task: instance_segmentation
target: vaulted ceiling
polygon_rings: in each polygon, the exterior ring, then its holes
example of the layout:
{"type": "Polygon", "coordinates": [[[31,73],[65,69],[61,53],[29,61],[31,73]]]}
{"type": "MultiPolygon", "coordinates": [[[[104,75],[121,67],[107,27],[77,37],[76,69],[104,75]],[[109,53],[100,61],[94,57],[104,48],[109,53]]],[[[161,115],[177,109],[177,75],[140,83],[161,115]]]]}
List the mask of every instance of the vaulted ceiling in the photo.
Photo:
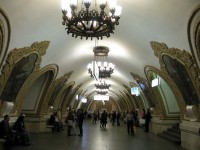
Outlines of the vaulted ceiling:
{"type": "MultiPolygon", "coordinates": [[[[134,82],[133,78],[130,73],[131,71],[145,79],[144,68],[147,64],[148,65],[158,68],[160,67],[158,59],[155,56],[150,46],[150,41],[165,42],[169,47],[173,47],[190,51],[187,34],[187,26],[189,18],[195,7],[199,4],[199,0],[118,0],[118,4],[122,6],[122,13],[119,23],[111,37],[98,41],[98,45],[109,47],[110,51],[108,55],[109,62],[112,62],[115,66],[115,70],[110,79],[112,87],[109,94],[115,97],[118,92],[126,89],[125,86],[130,87],[130,82],[134,82]]],[[[6,13],[11,25],[11,36],[9,48],[9,51],[15,48],[21,48],[30,45],[35,42],[46,41],[50,41],[50,44],[45,55],[42,60],[42,67],[43,67],[49,64],[57,64],[59,67],[58,77],[62,76],[66,73],[73,71],[73,73],[69,81],[75,81],[75,86],[84,83],[81,87],[88,95],[96,89],[94,86],[95,80],[90,77],[87,71],[87,66],[93,59],[93,48],[95,45],[95,40],[88,40],[72,37],[66,33],[65,28],[62,24],[61,0],[11,0],[0,0],[0,6],[6,13]]]]}

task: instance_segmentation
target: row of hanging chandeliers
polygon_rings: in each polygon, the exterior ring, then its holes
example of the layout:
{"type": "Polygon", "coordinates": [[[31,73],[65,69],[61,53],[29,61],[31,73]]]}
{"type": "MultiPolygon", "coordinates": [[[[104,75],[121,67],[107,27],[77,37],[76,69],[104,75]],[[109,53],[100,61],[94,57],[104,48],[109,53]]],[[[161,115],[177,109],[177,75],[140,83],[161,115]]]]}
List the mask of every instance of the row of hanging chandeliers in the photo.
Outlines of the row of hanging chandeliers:
{"type": "Polygon", "coordinates": [[[108,62],[108,58],[109,48],[105,46],[96,46],[93,48],[94,56],[94,61],[91,62],[93,63],[88,64],[88,72],[90,75],[90,76],[95,78],[95,79],[99,82],[95,84],[97,94],[104,95],[108,93],[108,90],[111,85],[107,83],[108,78],[110,78],[112,73],[113,73],[114,69],[114,65],[113,64],[108,62]]]}
{"type": "Polygon", "coordinates": [[[110,85],[106,79],[102,79],[98,81],[95,85],[96,89],[96,93],[102,95],[106,95],[107,94],[110,87],[111,87],[111,83],[110,85]]]}
{"type": "MultiPolygon", "coordinates": [[[[115,25],[118,25],[121,13],[121,7],[116,5],[117,4],[116,0],[62,0],[62,17],[63,21],[62,24],[66,26],[67,33],[72,35],[72,37],[79,37],[82,39],[84,36],[86,39],[91,38],[91,39],[96,38],[97,40],[102,39],[106,36],[106,37],[110,37],[110,33],[114,33],[115,25]]],[[[88,64],[88,73],[98,81],[95,85],[97,94],[103,95],[107,94],[109,89],[111,85],[107,83],[108,78],[110,78],[115,66],[111,63],[108,62],[108,58],[109,48],[105,46],[96,46],[96,43],[93,49],[94,55],[94,59],[92,63],[88,64]]]]}

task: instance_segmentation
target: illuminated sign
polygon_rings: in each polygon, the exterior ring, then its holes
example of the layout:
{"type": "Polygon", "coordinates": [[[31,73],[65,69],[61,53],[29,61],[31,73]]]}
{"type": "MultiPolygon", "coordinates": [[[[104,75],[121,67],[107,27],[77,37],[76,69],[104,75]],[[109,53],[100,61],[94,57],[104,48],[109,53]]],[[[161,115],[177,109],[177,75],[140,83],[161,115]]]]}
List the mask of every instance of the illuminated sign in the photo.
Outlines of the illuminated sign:
{"type": "Polygon", "coordinates": [[[87,103],[87,99],[86,98],[82,98],[81,101],[83,103],[87,103]]]}
{"type": "Polygon", "coordinates": [[[104,101],[108,101],[109,100],[109,96],[107,95],[94,95],[94,100],[104,101]]]}
{"type": "Polygon", "coordinates": [[[139,94],[139,88],[137,87],[132,87],[131,90],[131,94],[134,95],[138,96],[139,94]]]}
{"type": "Polygon", "coordinates": [[[158,77],[154,79],[153,79],[151,83],[151,86],[154,87],[160,85],[160,78],[158,77]]]}

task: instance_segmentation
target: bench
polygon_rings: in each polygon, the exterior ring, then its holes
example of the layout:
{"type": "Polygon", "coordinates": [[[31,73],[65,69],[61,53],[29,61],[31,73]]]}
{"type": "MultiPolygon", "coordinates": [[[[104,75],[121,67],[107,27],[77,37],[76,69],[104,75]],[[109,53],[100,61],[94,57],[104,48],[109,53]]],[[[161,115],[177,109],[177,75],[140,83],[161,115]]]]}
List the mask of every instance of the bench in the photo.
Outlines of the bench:
{"type": "Polygon", "coordinates": [[[47,122],[46,127],[49,132],[54,132],[53,131],[54,127],[54,125],[50,124],[50,119],[48,119],[47,122]],[[50,131],[49,130],[50,128],[50,131]]]}
{"type": "Polygon", "coordinates": [[[5,143],[6,140],[4,138],[0,138],[0,143],[5,143]]]}
{"type": "Polygon", "coordinates": [[[0,149],[3,147],[6,141],[4,138],[0,138],[0,149]]]}
{"type": "Polygon", "coordinates": [[[47,132],[53,132],[54,125],[47,124],[46,126],[47,130],[47,132]]]}

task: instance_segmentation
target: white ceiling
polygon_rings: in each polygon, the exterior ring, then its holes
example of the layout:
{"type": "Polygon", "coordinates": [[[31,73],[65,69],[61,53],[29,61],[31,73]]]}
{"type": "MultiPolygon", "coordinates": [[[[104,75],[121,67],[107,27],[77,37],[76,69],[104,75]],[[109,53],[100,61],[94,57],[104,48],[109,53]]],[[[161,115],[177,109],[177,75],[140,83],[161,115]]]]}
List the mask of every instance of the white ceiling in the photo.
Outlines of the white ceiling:
{"type": "MultiPolygon", "coordinates": [[[[164,42],[170,47],[174,47],[190,51],[187,36],[187,22],[193,10],[200,2],[199,0],[118,0],[118,4],[122,6],[122,14],[118,25],[110,38],[105,38],[99,41],[97,45],[108,46],[110,50],[108,58],[115,66],[115,70],[111,78],[112,89],[110,90],[117,92],[124,89],[123,84],[129,86],[130,81],[133,81],[130,72],[136,73],[145,79],[144,70],[144,66],[149,65],[159,68],[159,63],[152,50],[149,43],[151,41],[164,42]]],[[[88,95],[94,88],[94,79],[91,78],[87,72],[87,64],[93,60],[93,48],[95,45],[95,40],[80,40],[80,38],[74,38],[67,34],[65,30],[65,26],[62,25],[61,0],[0,0],[0,7],[4,10],[8,17],[11,25],[11,37],[9,49],[20,48],[31,45],[32,43],[46,40],[50,41],[50,45],[45,56],[43,58],[41,68],[49,64],[57,64],[59,68],[58,78],[71,71],[75,71],[69,81],[75,81],[75,86],[84,83],[82,87],[83,91],[87,90],[88,95]]]]}

